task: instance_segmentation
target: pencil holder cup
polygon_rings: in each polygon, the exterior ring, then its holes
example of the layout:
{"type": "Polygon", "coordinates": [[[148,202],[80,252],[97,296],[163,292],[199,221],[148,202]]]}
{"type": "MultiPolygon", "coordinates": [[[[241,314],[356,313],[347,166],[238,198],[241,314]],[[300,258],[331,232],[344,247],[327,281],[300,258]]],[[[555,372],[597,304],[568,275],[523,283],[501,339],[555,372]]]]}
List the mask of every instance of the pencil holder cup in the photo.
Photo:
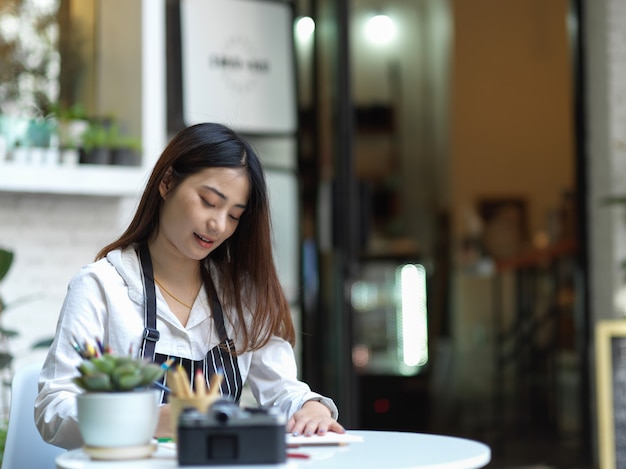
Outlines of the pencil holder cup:
{"type": "Polygon", "coordinates": [[[218,393],[215,395],[208,394],[203,396],[183,397],[178,397],[173,395],[169,395],[168,402],[170,405],[170,414],[173,438],[176,440],[177,436],[178,424],[180,415],[185,409],[190,408],[197,409],[199,412],[206,413],[209,408],[213,403],[221,398],[220,394],[218,393]]]}

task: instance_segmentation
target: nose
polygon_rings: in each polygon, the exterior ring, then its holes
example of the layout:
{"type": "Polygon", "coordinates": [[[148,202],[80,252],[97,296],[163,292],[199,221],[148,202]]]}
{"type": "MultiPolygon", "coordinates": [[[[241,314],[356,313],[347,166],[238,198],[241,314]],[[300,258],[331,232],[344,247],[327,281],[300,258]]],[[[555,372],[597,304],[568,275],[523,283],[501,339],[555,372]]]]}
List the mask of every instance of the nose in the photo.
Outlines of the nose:
{"type": "Polygon", "coordinates": [[[225,231],[227,222],[227,217],[228,215],[226,211],[220,210],[216,210],[211,213],[208,222],[208,226],[210,231],[217,234],[221,234],[225,231]]]}

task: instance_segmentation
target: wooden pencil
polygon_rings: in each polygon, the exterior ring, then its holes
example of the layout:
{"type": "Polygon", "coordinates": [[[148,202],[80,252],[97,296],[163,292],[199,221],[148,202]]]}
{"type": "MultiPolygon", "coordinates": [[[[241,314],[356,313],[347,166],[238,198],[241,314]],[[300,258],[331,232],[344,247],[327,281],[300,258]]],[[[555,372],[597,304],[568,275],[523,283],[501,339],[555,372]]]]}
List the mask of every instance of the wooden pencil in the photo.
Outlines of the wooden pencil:
{"type": "Polygon", "coordinates": [[[207,387],[204,374],[201,369],[197,369],[195,375],[194,384],[196,397],[205,397],[207,393],[207,387]]]}
{"type": "Polygon", "coordinates": [[[180,363],[176,368],[177,373],[181,388],[181,393],[182,391],[181,397],[193,397],[191,390],[191,382],[189,377],[184,367],[180,363]]]}
{"type": "Polygon", "coordinates": [[[218,372],[214,374],[211,378],[210,383],[210,387],[208,395],[211,396],[216,396],[219,392],[220,387],[223,380],[223,374],[218,372]]]}

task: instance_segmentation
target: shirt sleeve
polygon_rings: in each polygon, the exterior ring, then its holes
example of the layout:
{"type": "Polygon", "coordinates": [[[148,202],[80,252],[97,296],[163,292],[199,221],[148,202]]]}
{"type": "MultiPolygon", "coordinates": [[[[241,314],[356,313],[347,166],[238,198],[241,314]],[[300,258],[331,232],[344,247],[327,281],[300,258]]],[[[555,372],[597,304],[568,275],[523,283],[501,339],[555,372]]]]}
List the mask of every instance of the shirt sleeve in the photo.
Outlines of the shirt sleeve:
{"type": "Polygon", "coordinates": [[[76,412],[76,395],[81,391],[72,379],[79,375],[77,367],[82,360],[72,346],[74,338],[81,340],[103,336],[103,322],[106,306],[103,290],[99,288],[97,279],[82,269],[71,281],[60,313],[54,340],[44,362],[39,381],[39,393],[35,402],[35,423],[43,439],[52,444],[68,449],[80,447],[83,443],[78,427],[76,412]]]}
{"type": "Polygon", "coordinates": [[[292,346],[283,339],[273,336],[263,348],[253,352],[247,382],[256,400],[262,408],[277,407],[283,412],[288,419],[301,408],[304,403],[310,400],[317,400],[330,409],[332,418],[337,419],[339,414],[335,404],[331,399],[312,391],[308,385],[297,378],[297,366],[292,346]]]}

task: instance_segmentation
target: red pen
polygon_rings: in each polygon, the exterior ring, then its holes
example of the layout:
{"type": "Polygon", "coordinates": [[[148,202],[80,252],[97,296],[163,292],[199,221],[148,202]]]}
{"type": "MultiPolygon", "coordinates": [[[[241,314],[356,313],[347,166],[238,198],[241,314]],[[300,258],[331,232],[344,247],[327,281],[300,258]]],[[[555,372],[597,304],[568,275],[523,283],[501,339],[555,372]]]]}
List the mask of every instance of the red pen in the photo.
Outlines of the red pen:
{"type": "Polygon", "coordinates": [[[291,458],[308,459],[310,458],[310,455],[303,453],[298,453],[288,452],[287,455],[287,457],[291,458]]]}

